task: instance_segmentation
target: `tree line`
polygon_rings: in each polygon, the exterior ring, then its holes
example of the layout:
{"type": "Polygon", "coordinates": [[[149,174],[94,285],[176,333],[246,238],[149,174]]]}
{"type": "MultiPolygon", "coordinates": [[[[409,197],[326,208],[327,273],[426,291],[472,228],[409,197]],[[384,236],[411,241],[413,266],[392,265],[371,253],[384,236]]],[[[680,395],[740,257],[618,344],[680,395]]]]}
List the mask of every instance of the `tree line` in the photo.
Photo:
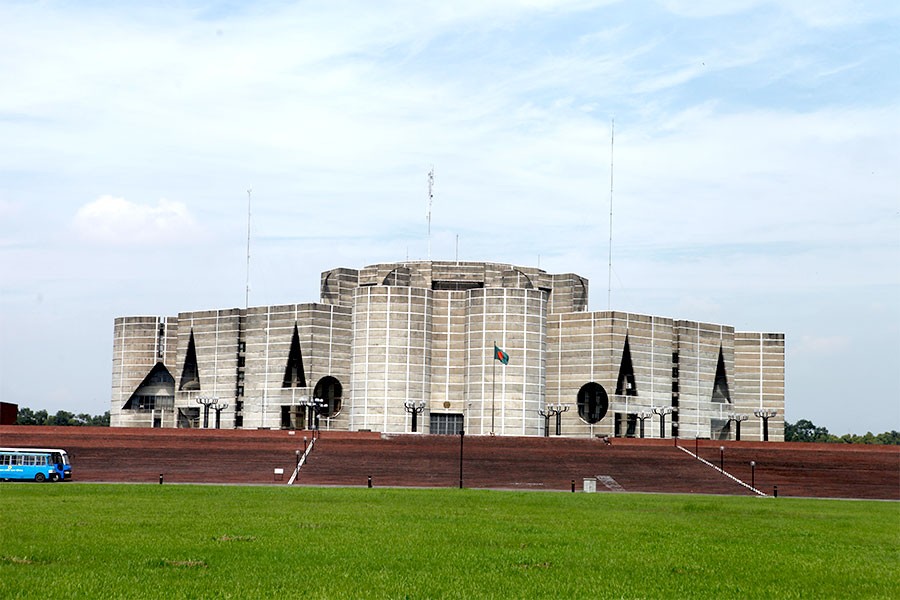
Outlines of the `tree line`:
{"type": "Polygon", "coordinates": [[[846,434],[839,436],[830,433],[827,428],[817,426],[809,420],[802,419],[794,423],[785,422],[785,441],[800,442],[839,443],[880,445],[900,445],[900,432],[894,430],[877,434],[869,432],[863,435],[851,434],[846,434]]]}
{"type": "Polygon", "coordinates": [[[61,410],[54,415],[49,415],[47,411],[43,409],[35,411],[27,407],[19,408],[16,425],[79,426],[103,426],[108,427],[110,424],[110,412],[106,411],[103,415],[99,415],[93,416],[86,413],[76,414],[67,411],[61,410]]]}

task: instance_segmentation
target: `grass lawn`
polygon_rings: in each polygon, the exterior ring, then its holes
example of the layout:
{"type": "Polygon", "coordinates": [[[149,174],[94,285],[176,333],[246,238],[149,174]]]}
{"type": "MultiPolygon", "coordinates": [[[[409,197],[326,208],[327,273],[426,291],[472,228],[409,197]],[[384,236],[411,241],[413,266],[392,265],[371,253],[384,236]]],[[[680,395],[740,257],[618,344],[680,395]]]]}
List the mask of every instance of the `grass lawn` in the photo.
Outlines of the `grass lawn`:
{"type": "Polygon", "coordinates": [[[900,503],[888,502],[596,493],[590,494],[461,490],[311,488],[163,485],[113,485],[0,483],[0,598],[489,598],[896,598],[900,587],[900,503]]]}

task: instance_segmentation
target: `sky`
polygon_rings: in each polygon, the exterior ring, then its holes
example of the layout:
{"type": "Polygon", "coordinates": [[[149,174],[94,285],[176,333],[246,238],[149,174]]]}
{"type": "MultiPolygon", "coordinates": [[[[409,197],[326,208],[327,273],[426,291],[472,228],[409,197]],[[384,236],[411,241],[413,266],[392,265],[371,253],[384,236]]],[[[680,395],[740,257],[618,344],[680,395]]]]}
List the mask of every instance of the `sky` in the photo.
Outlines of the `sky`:
{"type": "Polygon", "coordinates": [[[249,305],[318,301],[319,274],[327,269],[406,260],[464,260],[502,262],[588,277],[591,310],[617,310],[731,325],[739,330],[781,332],[786,336],[786,420],[809,419],[836,434],[900,430],[900,43],[900,2],[833,0],[667,0],[653,1],[528,0],[256,2],[5,1],[0,12],[0,400],[40,410],[101,414],[110,408],[114,318],[245,306],[249,223],[249,305]],[[430,227],[427,220],[429,170],[434,169],[430,227]]]}

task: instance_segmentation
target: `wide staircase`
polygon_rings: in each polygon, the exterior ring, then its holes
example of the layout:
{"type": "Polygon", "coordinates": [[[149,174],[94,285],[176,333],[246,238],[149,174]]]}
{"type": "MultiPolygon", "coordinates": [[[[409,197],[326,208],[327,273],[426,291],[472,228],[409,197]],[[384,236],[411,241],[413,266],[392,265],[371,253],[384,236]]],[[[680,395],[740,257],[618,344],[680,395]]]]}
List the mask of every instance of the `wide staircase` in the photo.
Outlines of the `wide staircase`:
{"type": "MultiPolygon", "coordinates": [[[[573,482],[580,491],[585,479],[595,479],[598,491],[623,491],[746,494],[750,491],[679,450],[670,439],[656,443],[650,440],[615,440],[609,445],[598,439],[543,438],[467,436],[462,440],[462,479],[464,487],[505,489],[570,490],[573,482]]],[[[460,480],[460,436],[385,435],[383,439],[331,439],[326,435],[320,439],[298,478],[298,483],[318,485],[367,485],[370,476],[375,486],[456,487],[460,480]]]]}
{"type": "MultiPolygon", "coordinates": [[[[771,497],[777,487],[780,496],[900,499],[900,447],[829,444],[806,444],[677,440],[613,439],[608,446],[601,439],[541,438],[474,436],[389,435],[374,433],[321,432],[296,480],[296,485],[367,486],[371,477],[372,486],[459,487],[461,475],[463,487],[523,490],[559,490],[582,489],[585,479],[593,480],[598,492],[654,492],[756,495],[749,487],[751,480],[759,491],[771,497]],[[738,481],[722,474],[720,466],[738,481]],[[462,474],[459,467],[462,441],[462,474]]],[[[161,475],[166,483],[287,484],[313,433],[308,431],[252,430],[208,430],[0,426],[0,446],[60,447],[70,452],[75,481],[141,482],[156,483],[161,475]]]]}

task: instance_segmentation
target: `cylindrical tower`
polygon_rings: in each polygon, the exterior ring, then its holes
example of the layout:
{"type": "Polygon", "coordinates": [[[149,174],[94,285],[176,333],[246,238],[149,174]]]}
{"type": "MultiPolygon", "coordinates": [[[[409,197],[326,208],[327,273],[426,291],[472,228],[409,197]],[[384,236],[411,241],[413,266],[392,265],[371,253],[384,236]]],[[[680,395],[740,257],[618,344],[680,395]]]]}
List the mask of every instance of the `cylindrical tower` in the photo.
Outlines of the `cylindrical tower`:
{"type": "MultiPolygon", "coordinates": [[[[353,328],[351,387],[353,391],[350,405],[349,426],[351,430],[369,429],[377,431],[399,433],[411,431],[411,417],[404,408],[404,402],[429,403],[431,335],[431,290],[413,287],[379,285],[358,287],[355,291],[353,302],[353,328]]],[[[418,417],[423,424],[428,423],[428,412],[418,417]]]]}
{"type": "Polygon", "coordinates": [[[469,290],[467,326],[466,431],[476,435],[540,435],[542,426],[542,418],[538,412],[542,409],[545,390],[545,365],[547,293],[538,289],[512,288],[486,288],[469,290]],[[494,358],[494,343],[509,355],[509,362],[505,366],[494,358]]]}

